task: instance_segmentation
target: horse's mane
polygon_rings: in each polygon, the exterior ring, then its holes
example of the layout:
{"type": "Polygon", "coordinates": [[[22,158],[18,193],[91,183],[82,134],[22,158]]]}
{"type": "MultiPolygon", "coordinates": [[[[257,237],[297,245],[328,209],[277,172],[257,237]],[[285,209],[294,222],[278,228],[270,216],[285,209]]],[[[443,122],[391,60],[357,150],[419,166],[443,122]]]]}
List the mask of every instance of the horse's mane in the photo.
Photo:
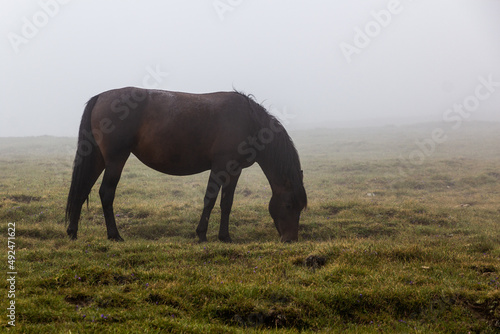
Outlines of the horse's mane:
{"type": "Polygon", "coordinates": [[[258,125],[258,131],[265,129],[271,130],[273,134],[273,138],[271,142],[265,145],[265,149],[260,153],[262,158],[267,161],[271,161],[272,165],[276,166],[279,176],[283,178],[283,182],[289,181],[293,191],[295,204],[301,203],[307,207],[307,196],[303,184],[303,177],[298,153],[293,142],[281,122],[276,117],[271,114],[260,104],[255,101],[255,97],[235,90],[236,93],[246,98],[252,111],[252,117],[258,125]]]}

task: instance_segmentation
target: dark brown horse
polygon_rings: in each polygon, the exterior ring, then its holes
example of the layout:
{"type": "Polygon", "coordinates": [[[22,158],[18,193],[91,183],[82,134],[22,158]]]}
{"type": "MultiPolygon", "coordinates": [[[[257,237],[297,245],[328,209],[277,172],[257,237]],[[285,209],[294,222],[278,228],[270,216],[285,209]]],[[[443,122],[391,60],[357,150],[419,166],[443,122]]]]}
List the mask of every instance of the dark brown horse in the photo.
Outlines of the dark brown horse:
{"type": "Polygon", "coordinates": [[[205,241],[209,218],[221,188],[221,219],[219,237],[221,241],[230,242],[228,224],[236,185],[242,169],[250,166],[256,162],[260,165],[272,188],[272,197],[269,204],[269,211],[283,242],[298,240],[299,213],[308,205],[298,154],[289,136],[280,122],[250,97],[237,92],[223,92],[207,94],[196,94],[142,89],[129,87],[105,92],[91,98],[85,108],[80,125],[77,151],[74,163],[72,179],[66,210],[66,218],[70,220],[67,232],[72,239],[76,239],[81,209],[97,179],[104,170],[104,174],[99,191],[109,239],[122,240],[117,228],[113,211],[113,204],[116,188],[126,161],[131,152],[147,166],[164,173],[174,175],[188,175],[211,170],[204,200],[204,208],[196,231],[200,241],[205,241]]]}

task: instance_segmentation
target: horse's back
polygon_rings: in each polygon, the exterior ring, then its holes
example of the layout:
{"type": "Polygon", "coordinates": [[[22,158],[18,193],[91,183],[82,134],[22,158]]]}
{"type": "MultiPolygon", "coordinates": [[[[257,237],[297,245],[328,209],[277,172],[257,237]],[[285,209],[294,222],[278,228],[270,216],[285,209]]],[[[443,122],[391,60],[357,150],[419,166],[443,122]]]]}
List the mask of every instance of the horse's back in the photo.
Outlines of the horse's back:
{"type": "Polygon", "coordinates": [[[194,94],[156,90],[150,90],[128,87],[106,92],[101,94],[92,116],[93,127],[101,138],[102,151],[109,154],[115,152],[131,152],[147,165],[165,173],[179,175],[194,174],[211,168],[214,159],[221,156],[237,159],[237,147],[253,132],[252,119],[248,110],[249,104],[242,95],[232,92],[224,92],[204,94],[194,94]]]}

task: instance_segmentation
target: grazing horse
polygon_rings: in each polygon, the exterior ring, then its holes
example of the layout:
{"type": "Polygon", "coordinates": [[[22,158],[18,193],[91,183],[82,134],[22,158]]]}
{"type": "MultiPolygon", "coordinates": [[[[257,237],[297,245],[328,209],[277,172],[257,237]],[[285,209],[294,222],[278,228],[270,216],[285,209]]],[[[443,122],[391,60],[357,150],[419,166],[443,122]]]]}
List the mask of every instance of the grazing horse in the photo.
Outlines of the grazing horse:
{"type": "Polygon", "coordinates": [[[237,92],[221,92],[205,94],[194,94],[128,87],[104,92],[91,98],[85,107],[80,125],[77,149],[66,209],[66,220],[70,220],[67,232],[72,239],[76,239],[82,206],[88,199],[91,189],[100,175],[104,171],[99,193],[106,223],[108,239],[122,241],[116,225],[113,207],[115,191],[125,164],[131,152],[146,165],[160,172],[172,175],[189,175],[211,170],[204,200],[204,207],[196,232],[200,242],[207,241],[206,235],[210,215],[222,187],[219,239],[225,242],[231,242],[228,228],[229,218],[236,186],[242,169],[250,166],[256,162],[260,165],[272,189],[272,197],[269,204],[269,211],[283,242],[296,241],[298,237],[299,218],[301,212],[307,205],[307,198],[303,183],[303,176],[297,151],[282,124],[251,97],[237,92]]]}

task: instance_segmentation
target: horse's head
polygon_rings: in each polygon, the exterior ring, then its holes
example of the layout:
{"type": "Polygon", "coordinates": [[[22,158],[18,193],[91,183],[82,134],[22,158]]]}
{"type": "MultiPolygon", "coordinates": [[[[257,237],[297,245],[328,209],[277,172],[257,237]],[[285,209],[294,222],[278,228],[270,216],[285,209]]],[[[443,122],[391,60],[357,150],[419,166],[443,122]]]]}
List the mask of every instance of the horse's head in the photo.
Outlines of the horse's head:
{"type": "Polygon", "coordinates": [[[271,216],[280,235],[282,242],[290,242],[298,240],[299,221],[302,210],[306,207],[306,203],[298,199],[292,191],[286,190],[274,192],[269,204],[269,211],[271,216]]]}

